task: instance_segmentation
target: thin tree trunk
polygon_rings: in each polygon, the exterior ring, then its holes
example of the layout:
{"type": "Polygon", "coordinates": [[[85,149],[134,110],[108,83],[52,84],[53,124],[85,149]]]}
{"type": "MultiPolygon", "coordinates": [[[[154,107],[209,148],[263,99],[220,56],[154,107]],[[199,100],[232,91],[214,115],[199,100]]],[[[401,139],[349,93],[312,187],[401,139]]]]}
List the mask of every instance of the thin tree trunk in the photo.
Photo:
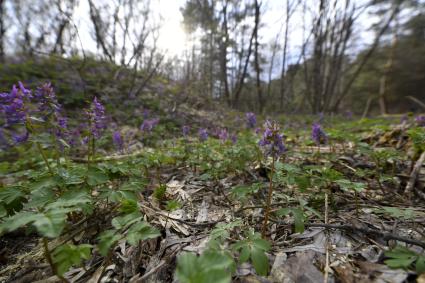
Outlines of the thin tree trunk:
{"type": "Polygon", "coordinates": [[[388,94],[389,86],[388,82],[389,76],[392,70],[395,55],[395,51],[398,37],[397,36],[397,29],[398,24],[396,19],[396,24],[390,49],[390,53],[386,64],[384,68],[384,72],[380,80],[379,97],[379,103],[381,115],[386,115],[388,112],[386,100],[388,94]]]}
{"type": "Polygon", "coordinates": [[[4,49],[5,37],[6,30],[4,21],[5,15],[5,0],[0,0],[0,61],[2,64],[5,60],[5,53],[4,49]]]}
{"type": "Polygon", "coordinates": [[[261,76],[261,71],[259,59],[259,53],[258,48],[259,50],[258,32],[260,20],[260,3],[256,0],[255,1],[255,17],[254,36],[255,40],[254,47],[254,62],[256,73],[256,86],[257,94],[258,98],[259,112],[262,113],[264,109],[264,101],[262,92],[260,74],[261,76]]]}

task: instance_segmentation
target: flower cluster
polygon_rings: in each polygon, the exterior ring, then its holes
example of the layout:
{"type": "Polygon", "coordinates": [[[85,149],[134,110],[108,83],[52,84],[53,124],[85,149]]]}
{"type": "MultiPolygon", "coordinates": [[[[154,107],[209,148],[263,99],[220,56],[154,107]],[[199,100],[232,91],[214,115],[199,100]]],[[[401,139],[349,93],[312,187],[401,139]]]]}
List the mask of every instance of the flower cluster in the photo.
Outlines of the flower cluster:
{"type": "Polygon", "coordinates": [[[256,115],[254,113],[250,112],[249,112],[245,114],[246,117],[247,127],[251,129],[254,129],[257,123],[256,115]]]}
{"type": "Polygon", "coordinates": [[[88,112],[88,116],[90,120],[90,130],[92,135],[96,138],[100,138],[101,135],[104,129],[106,129],[106,124],[105,109],[103,105],[98,101],[96,97],[95,97],[92,103],[88,112]]]}
{"type": "Polygon", "coordinates": [[[160,122],[159,118],[154,118],[152,119],[145,119],[140,127],[140,130],[143,132],[147,133],[151,133],[153,129],[157,124],[158,126],[159,120],[160,122]]]}
{"type": "Polygon", "coordinates": [[[53,88],[50,82],[47,82],[37,88],[34,94],[34,99],[37,104],[38,102],[38,111],[45,114],[46,115],[50,114],[52,112],[59,112],[61,108],[61,107],[58,102],[53,88]]]}
{"type": "Polygon", "coordinates": [[[122,152],[124,148],[124,141],[120,132],[119,131],[115,131],[112,136],[113,143],[115,146],[117,150],[122,152]]]}
{"type": "Polygon", "coordinates": [[[266,156],[270,156],[276,158],[286,152],[286,148],[283,142],[284,136],[278,132],[281,130],[276,122],[265,121],[267,122],[264,124],[265,130],[261,140],[259,141],[259,145],[263,150],[266,156]]]}
{"type": "Polygon", "coordinates": [[[14,84],[10,93],[0,93],[0,110],[5,121],[3,127],[9,127],[18,124],[22,124],[25,122],[28,110],[26,106],[26,102],[32,97],[30,91],[26,89],[20,81],[19,84],[19,90],[14,84]]]}
{"type": "Polygon", "coordinates": [[[208,132],[207,129],[203,128],[201,128],[198,133],[199,135],[199,139],[202,143],[203,142],[207,140],[209,135],[208,136],[208,132]]]}
{"type": "Polygon", "coordinates": [[[189,135],[190,131],[190,127],[186,125],[185,124],[182,128],[182,133],[184,137],[187,137],[189,135]]]}
{"type": "Polygon", "coordinates": [[[328,138],[326,134],[319,123],[314,123],[312,127],[312,132],[311,137],[314,142],[318,145],[327,143],[328,138]]]}
{"type": "Polygon", "coordinates": [[[227,129],[224,128],[220,130],[218,136],[222,143],[224,143],[229,139],[229,135],[227,129]]]}
{"type": "Polygon", "coordinates": [[[421,116],[417,116],[415,119],[415,123],[416,122],[418,126],[425,127],[425,115],[419,115],[421,116]]]}
{"type": "Polygon", "coordinates": [[[52,128],[47,129],[48,132],[55,135],[57,139],[64,139],[67,135],[67,119],[61,113],[61,106],[58,102],[53,88],[50,83],[46,83],[37,88],[34,94],[19,81],[17,88],[15,84],[9,93],[0,93],[0,114],[4,120],[3,127],[3,133],[2,144],[9,146],[4,133],[8,132],[13,144],[18,144],[27,141],[33,130],[33,125],[34,121],[38,122],[42,121],[45,122],[50,121],[52,128]],[[32,122],[26,118],[30,116],[34,118],[32,122]]]}

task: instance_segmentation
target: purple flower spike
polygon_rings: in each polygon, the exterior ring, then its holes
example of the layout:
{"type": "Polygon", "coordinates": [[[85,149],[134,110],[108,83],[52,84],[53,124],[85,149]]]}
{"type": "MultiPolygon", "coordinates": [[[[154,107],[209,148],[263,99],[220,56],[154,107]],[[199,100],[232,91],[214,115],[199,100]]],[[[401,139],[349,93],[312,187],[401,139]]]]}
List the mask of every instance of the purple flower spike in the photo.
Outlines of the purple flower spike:
{"type": "Polygon", "coordinates": [[[208,138],[208,133],[207,129],[203,128],[201,128],[198,133],[199,135],[199,140],[202,142],[206,141],[208,138]]]}
{"type": "Polygon", "coordinates": [[[190,127],[186,125],[182,127],[182,133],[184,137],[187,137],[189,135],[190,131],[190,127]]]}
{"type": "Polygon", "coordinates": [[[38,105],[38,110],[41,112],[50,111],[59,112],[61,108],[61,107],[58,102],[53,88],[50,82],[47,82],[37,88],[34,95],[35,100],[38,102],[39,106],[38,105]]]}
{"type": "Polygon", "coordinates": [[[18,124],[22,124],[26,121],[27,110],[25,106],[24,96],[23,92],[18,90],[14,84],[10,93],[0,93],[0,113],[3,112],[4,117],[6,121],[4,126],[6,127],[18,124]]]}
{"type": "Polygon", "coordinates": [[[122,152],[124,147],[124,142],[120,132],[119,131],[115,131],[112,136],[113,142],[117,150],[118,150],[122,152]]]}
{"type": "Polygon", "coordinates": [[[236,144],[238,139],[236,134],[233,134],[231,137],[232,144],[236,144]]]}
{"type": "Polygon", "coordinates": [[[31,90],[25,88],[22,82],[18,81],[20,82],[18,82],[19,88],[23,96],[27,98],[31,98],[32,97],[31,92],[31,90]]]}
{"type": "Polygon", "coordinates": [[[142,132],[151,133],[153,129],[157,124],[158,126],[159,120],[160,122],[159,118],[156,118],[152,119],[148,119],[144,120],[141,126],[140,125],[140,129],[142,132]]]}
{"type": "Polygon", "coordinates": [[[317,123],[314,123],[312,127],[312,132],[311,136],[313,141],[318,145],[327,143],[328,138],[326,134],[321,127],[321,125],[317,123]]]}
{"type": "Polygon", "coordinates": [[[90,110],[88,114],[91,122],[91,129],[90,129],[92,133],[95,138],[99,138],[106,127],[106,123],[105,110],[104,106],[98,101],[96,97],[95,97],[91,105],[90,110]]]}
{"type": "Polygon", "coordinates": [[[256,115],[254,113],[250,112],[248,112],[247,114],[246,112],[246,117],[247,127],[251,129],[254,129],[257,123],[256,115]]]}
{"type": "Polygon", "coordinates": [[[265,125],[265,130],[262,138],[259,143],[259,146],[262,147],[264,152],[266,156],[270,156],[276,158],[286,152],[286,148],[283,142],[283,135],[279,133],[280,128],[276,122],[266,121],[265,125]]]}
{"type": "Polygon", "coordinates": [[[229,139],[229,135],[227,129],[223,128],[225,129],[221,129],[218,135],[220,140],[224,143],[229,139]]]}
{"type": "Polygon", "coordinates": [[[418,126],[423,127],[425,127],[425,115],[419,115],[421,116],[417,116],[415,119],[415,123],[416,122],[418,126]]]}
{"type": "Polygon", "coordinates": [[[14,134],[13,133],[12,138],[16,145],[17,144],[22,143],[27,141],[29,137],[29,132],[27,131],[23,134],[14,134]]]}

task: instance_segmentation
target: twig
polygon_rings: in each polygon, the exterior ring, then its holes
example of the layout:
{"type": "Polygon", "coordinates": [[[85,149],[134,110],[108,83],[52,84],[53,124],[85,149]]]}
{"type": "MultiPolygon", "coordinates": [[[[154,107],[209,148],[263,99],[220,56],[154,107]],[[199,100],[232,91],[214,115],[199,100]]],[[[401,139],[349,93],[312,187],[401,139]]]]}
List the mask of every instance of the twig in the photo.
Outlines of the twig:
{"type": "Polygon", "coordinates": [[[349,225],[335,225],[331,224],[313,223],[309,223],[311,224],[306,224],[306,227],[321,227],[327,229],[337,229],[349,231],[354,232],[360,232],[366,234],[370,234],[381,237],[381,239],[386,240],[384,241],[393,240],[400,241],[409,244],[421,247],[425,249],[425,242],[420,241],[403,237],[390,233],[382,232],[374,229],[357,227],[349,225]]]}
{"type": "Polygon", "coordinates": [[[160,269],[166,262],[165,260],[162,260],[159,264],[147,272],[141,277],[136,281],[133,283],[144,282],[145,282],[145,280],[160,269]]]}
{"type": "MultiPolygon", "coordinates": [[[[328,283],[329,273],[329,237],[328,233],[324,233],[326,234],[326,249],[325,266],[324,283],[328,283]]],[[[325,193],[325,224],[328,224],[328,195],[329,194],[325,193]]]]}
{"type": "Polygon", "coordinates": [[[181,219],[171,217],[164,213],[160,211],[149,207],[144,205],[140,205],[144,208],[154,211],[155,213],[160,215],[168,219],[179,222],[185,224],[189,226],[196,227],[208,227],[213,226],[217,224],[222,221],[222,219],[217,221],[210,222],[200,223],[189,222],[181,219]]]}
{"type": "Polygon", "coordinates": [[[417,161],[412,171],[404,193],[407,194],[413,193],[412,192],[414,187],[419,173],[423,163],[424,163],[425,159],[425,150],[421,155],[419,159],[417,161]]]}

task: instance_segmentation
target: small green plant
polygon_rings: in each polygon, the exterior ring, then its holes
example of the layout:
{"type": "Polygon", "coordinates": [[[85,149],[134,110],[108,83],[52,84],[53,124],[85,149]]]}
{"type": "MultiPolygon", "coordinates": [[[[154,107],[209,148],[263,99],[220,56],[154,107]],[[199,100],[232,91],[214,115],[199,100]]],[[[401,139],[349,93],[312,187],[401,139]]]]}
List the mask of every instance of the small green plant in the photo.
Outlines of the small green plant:
{"type": "Polygon", "coordinates": [[[178,256],[177,261],[177,265],[175,273],[176,278],[182,283],[229,283],[236,267],[233,258],[228,252],[210,249],[207,250],[199,256],[197,256],[193,253],[185,252],[178,256]]]}
{"type": "Polygon", "coordinates": [[[384,253],[389,258],[384,261],[386,265],[392,268],[415,269],[418,274],[425,273],[425,255],[421,254],[417,254],[417,253],[406,248],[401,246],[398,246],[393,249],[384,253]]]}
{"type": "Polygon", "coordinates": [[[239,252],[239,263],[243,263],[249,260],[251,261],[257,274],[264,276],[268,274],[269,270],[269,261],[267,256],[265,252],[270,251],[271,247],[270,243],[262,238],[261,235],[252,231],[248,231],[246,239],[236,242],[232,247],[232,249],[239,252]]]}

